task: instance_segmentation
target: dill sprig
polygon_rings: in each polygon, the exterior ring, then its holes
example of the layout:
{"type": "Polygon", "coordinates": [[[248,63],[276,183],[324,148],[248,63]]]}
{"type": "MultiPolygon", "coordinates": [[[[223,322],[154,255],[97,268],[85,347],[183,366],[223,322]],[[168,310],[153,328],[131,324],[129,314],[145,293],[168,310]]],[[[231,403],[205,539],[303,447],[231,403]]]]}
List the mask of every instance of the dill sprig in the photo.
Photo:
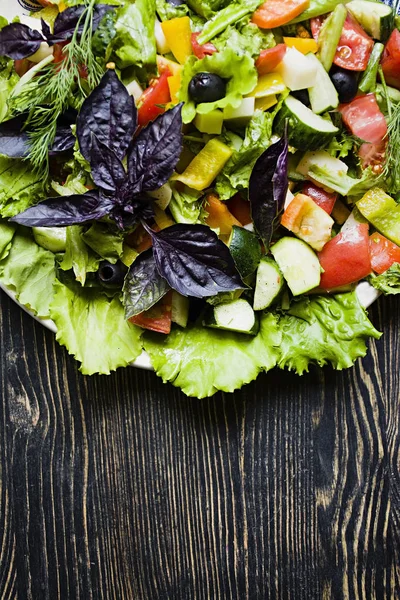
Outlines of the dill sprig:
{"type": "Polygon", "coordinates": [[[382,68],[380,66],[379,71],[384,93],[385,100],[387,108],[387,115],[386,117],[388,130],[387,133],[387,141],[385,162],[383,170],[383,175],[387,183],[388,191],[396,195],[400,190],[400,163],[399,159],[400,153],[400,103],[394,103],[389,96],[382,68]]]}
{"type": "Polygon", "coordinates": [[[96,60],[92,50],[93,20],[93,10],[97,0],[88,0],[86,8],[81,15],[71,40],[63,49],[64,59],[58,63],[51,62],[43,68],[39,75],[33,78],[23,86],[20,93],[11,99],[9,107],[12,114],[29,113],[25,125],[30,141],[30,151],[28,157],[34,168],[43,178],[44,182],[48,179],[49,171],[49,164],[48,151],[55,139],[57,127],[57,121],[68,107],[72,98],[75,106],[80,106],[90,91],[98,85],[103,74],[103,70],[96,60]],[[83,87],[79,71],[84,65],[87,70],[87,79],[83,87]],[[82,24],[82,34],[77,33],[82,24]]]}

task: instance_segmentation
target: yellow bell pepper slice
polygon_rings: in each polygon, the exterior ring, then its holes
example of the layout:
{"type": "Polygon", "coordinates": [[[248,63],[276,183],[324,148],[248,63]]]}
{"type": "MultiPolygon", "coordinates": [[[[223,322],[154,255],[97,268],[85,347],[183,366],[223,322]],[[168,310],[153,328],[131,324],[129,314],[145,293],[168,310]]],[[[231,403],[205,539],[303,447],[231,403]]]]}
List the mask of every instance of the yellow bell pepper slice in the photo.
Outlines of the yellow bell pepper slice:
{"type": "Polygon", "coordinates": [[[255,105],[255,109],[265,111],[267,110],[276,104],[277,104],[277,99],[276,95],[269,95],[271,96],[267,96],[260,98],[256,98],[255,105]]]}
{"type": "Polygon", "coordinates": [[[314,39],[310,38],[286,37],[283,38],[285,44],[289,47],[292,47],[296,49],[300,52],[304,54],[311,53],[316,53],[318,50],[318,43],[314,39]]]}
{"type": "Polygon", "coordinates": [[[233,153],[231,149],[216,138],[212,138],[194,158],[182,174],[173,175],[173,180],[178,180],[192,188],[201,191],[209,187],[215,178],[221,171],[233,153]]]}
{"type": "Polygon", "coordinates": [[[161,55],[157,55],[156,60],[159,73],[161,73],[167,70],[167,69],[170,71],[171,75],[174,75],[181,72],[182,68],[182,66],[178,63],[168,59],[161,55]]]}
{"type": "Polygon", "coordinates": [[[175,224],[173,220],[167,215],[165,211],[160,209],[157,205],[153,205],[154,215],[154,219],[157,225],[160,229],[161,230],[171,226],[175,224]]]}
{"type": "Polygon", "coordinates": [[[174,104],[178,102],[178,94],[181,84],[181,78],[183,67],[179,64],[180,69],[171,76],[167,78],[167,82],[169,87],[170,95],[172,103],[174,104]]]}
{"type": "Polygon", "coordinates": [[[184,64],[192,53],[190,17],[175,18],[161,23],[161,26],[169,47],[170,47],[171,51],[180,64],[184,64]]]}
{"type": "Polygon", "coordinates": [[[286,90],[286,86],[280,74],[276,72],[272,72],[264,75],[259,76],[257,85],[247,97],[251,97],[260,98],[277,94],[281,93],[286,90]]]}

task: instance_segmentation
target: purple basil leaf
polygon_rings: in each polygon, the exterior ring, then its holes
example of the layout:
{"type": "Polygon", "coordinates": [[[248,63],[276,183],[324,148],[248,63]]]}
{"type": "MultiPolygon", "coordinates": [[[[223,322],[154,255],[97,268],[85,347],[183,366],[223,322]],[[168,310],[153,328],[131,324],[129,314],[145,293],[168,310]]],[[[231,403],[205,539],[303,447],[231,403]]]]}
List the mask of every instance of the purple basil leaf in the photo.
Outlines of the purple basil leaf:
{"type": "Polygon", "coordinates": [[[83,104],[77,120],[77,135],[81,151],[86,160],[90,161],[92,138],[93,133],[106,146],[115,152],[118,158],[123,160],[137,126],[137,112],[133,98],[129,94],[126,88],[119,79],[114,70],[109,69],[104,75],[99,85],[90,95],[83,104]]]}
{"type": "Polygon", "coordinates": [[[123,304],[125,308],[125,318],[128,319],[139,314],[155,305],[170,289],[170,287],[165,279],[159,275],[154,258],[152,248],[141,253],[131,266],[125,278],[123,290],[123,304]]]}
{"type": "Polygon", "coordinates": [[[98,190],[92,190],[82,195],[74,195],[54,198],[50,198],[28,209],[14,217],[10,220],[29,227],[49,227],[66,226],[83,223],[90,220],[100,219],[110,212],[113,206],[112,201],[107,198],[101,197],[98,190]]]}
{"type": "Polygon", "coordinates": [[[123,183],[127,176],[121,161],[111,149],[106,146],[93,134],[90,162],[93,180],[97,186],[108,192],[115,192],[123,183]]]}
{"type": "Polygon", "coordinates": [[[61,152],[67,151],[73,148],[75,144],[76,139],[72,132],[71,127],[67,125],[58,125],[55,138],[53,143],[49,151],[49,155],[52,156],[61,152]]]}
{"type": "Polygon", "coordinates": [[[10,120],[0,123],[0,154],[12,158],[22,158],[28,155],[30,146],[28,134],[24,131],[22,131],[26,118],[26,117],[19,116],[10,120]]]}
{"type": "Polygon", "coordinates": [[[211,229],[203,225],[188,225],[178,224],[169,227],[157,233],[146,227],[152,238],[154,258],[160,275],[165,278],[170,286],[184,296],[192,296],[200,298],[213,296],[220,292],[232,291],[245,288],[228,248],[211,229]]]}
{"type": "Polygon", "coordinates": [[[17,60],[29,57],[37,51],[44,40],[40,32],[32,29],[26,25],[21,23],[11,23],[0,30],[0,56],[6,56],[12,59],[17,60]]]}
{"type": "Polygon", "coordinates": [[[140,133],[129,151],[128,162],[128,173],[135,192],[156,190],[166,183],[173,173],[182,151],[182,120],[181,113],[182,105],[180,104],[160,115],[144,129],[140,133]]]}
{"type": "Polygon", "coordinates": [[[284,209],[284,205],[288,184],[288,143],[286,134],[276,143],[271,145],[259,158],[256,162],[251,175],[249,185],[249,196],[253,223],[265,246],[269,247],[273,233],[279,224],[279,218],[284,209]]]}
{"type": "MultiPolygon", "coordinates": [[[[87,7],[83,5],[78,5],[80,6],[71,7],[59,13],[55,20],[53,33],[52,34],[47,24],[42,19],[42,30],[50,46],[51,45],[70,40],[73,36],[79,21],[78,35],[82,34],[86,15],[81,16],[87,7]]],[[[103,4],[96,4],[93,10],[92,25],[93,32],[97,28],[101,20],[108,11],[116,9],[114,6],[103,4]]]]}

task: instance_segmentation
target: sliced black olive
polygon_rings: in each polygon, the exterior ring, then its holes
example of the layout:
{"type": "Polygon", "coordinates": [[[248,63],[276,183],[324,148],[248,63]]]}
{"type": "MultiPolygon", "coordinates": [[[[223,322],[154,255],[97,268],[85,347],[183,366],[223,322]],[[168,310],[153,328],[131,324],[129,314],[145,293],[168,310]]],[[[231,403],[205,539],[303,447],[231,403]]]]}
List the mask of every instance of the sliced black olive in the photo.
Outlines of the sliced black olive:
{"type": "Polygon", "coordinates": [[[345,103],[349,102],[354,99],[357,94],[358,88],[358,77],[357,73],[348,70],[342,69],[336,69],[330,73],[330,77],[338,93],[339,101],[345,103]]]}
{"type": "Polygon", "coordinates": [[[122,286],[126,274],[129,269],[120,261],[114,264],[110,263],[107,261],[102,261],[99,266],[97,274],[99,280],[103,286],[107,287],[122,286]]]}
{"type": "Polygon", "coordinates": [[[291,94],[306,106],[309,107],[310,103],[309,94],[307,89],[303,89],[292,92],[291,93],[291,94]]]}
{"type": "Polygon", "coordinates": [[[222,99],[226,94],[226,83],[218,74],[203,72],[195,75],[190,82],[189,87],[189,93],[195,104],[213,102],[222,99]]]}

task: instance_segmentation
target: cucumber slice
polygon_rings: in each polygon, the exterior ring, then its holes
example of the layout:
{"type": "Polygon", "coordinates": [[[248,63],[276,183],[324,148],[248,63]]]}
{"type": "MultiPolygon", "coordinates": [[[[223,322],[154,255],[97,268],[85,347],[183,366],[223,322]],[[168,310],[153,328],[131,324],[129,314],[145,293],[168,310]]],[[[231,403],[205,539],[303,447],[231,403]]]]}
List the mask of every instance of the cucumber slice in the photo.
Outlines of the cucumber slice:
{"type": "Polygon", "coordinates": [[[323,24],[318,39],[319,48],[318,57],[327,73],[331,68],[342,32],[343,27],[347,14],[346,8],[340,3],[329,16],[323,24]]]}
{"type": "Polygon", "coordinates": [[[203,326],[214,328],[256,335],[259,329],[259,321],[248,301],[241,298],[224,304],[220,304],[214,307],[210,307],[209,311],[205,316],[203,322],[203,326]]]}
{"type": "Polygon", "coordinates": [[[34,238],[37,244],[43,248],[50,251],[54,253],[65,252],[66,248],[66,227],[33,227],[32,230],[34,238]]]}
{"type": "Polygon", "coordinates": [[[255,311],[267,309],[277,298],[284,287],[284,279],[283,275],[275,261],[268,257],[264,257],[261,261],[257,271],[256,285],[254,297],[253,307],[255,311]]]}
{"type": "Polygon", "coordinates": [[[333,125],[331,121],[323,118],[316,114],[297,99],[289,95],[285,100],[276,118],[276,130],[282,134],[285,128],[286,121],[288,121],[288,137],[290,142],[293,146],[307,150],[311,150],[323,147],[328,144],[339,130],[333,125]]]}
{"type": "Polygon", "coordinates": [[[384,45],[378,41],[374,45],[367,67],[362,76],[361,80],[359,84],[359,90],[364,93],[374,92],[376,90],[378,69],[379,69],[381,57],[383,53],[384,49],[384,45]]]}
{"type": "Polygon", "coordinates": [[[380,2],[376,2],[367,0],[353,0],[346,4],[346,7],[366,32],[374,38],[374,39],[386,41],[392,31],[394,23],[394,13],[391,7],[380,2]]]}
{"type": "Polygon", "coordinates": [[[319,115],[320,114],[335,109],[339,104],[339,98],[336,89],[322,64],[314,54],[311,53],[306,55],[308,60],[315,65],[317,72],[317,84],[314,86],[308,89],[311,107],[313,112],[319,115]]]}
{"type": "Polygon", "coordinates": [[[189,315],[189,298],[183,296],[174,290],[173,290],[172,294],[171,307],[171,320],[175,323],[184,328],[187,326],[189,315]]]}
{"type": "Polygon", "coordinates": [[[245,278],[255,272],[261,260],[261,249],[259,241],[256,235],[250,231],[241,227],[234,225],[232,228],[232,232],[228,244],[229,249],[236,265],[238,271],[242,278],[245,278]]]}
{"type": "Polygon", "coordinates": [[[302,241],[296,238],[284,237],[271,247],[271,251],[293,295],[297,296],[307,292],[319,285],[321,269],[319,261],[316,255],[309,245],[302,241]]]}

